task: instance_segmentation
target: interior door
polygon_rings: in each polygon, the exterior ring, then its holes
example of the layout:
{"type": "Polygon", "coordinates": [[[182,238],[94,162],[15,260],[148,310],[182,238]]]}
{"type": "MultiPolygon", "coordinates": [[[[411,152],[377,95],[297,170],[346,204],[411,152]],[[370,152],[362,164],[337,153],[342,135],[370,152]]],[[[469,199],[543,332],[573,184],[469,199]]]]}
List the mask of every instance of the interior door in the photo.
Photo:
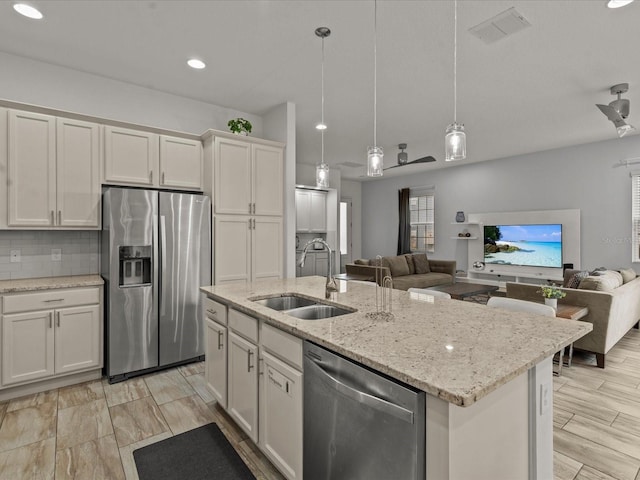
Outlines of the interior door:
{"type": "Polygon", "coordinates": [[[199,286],[211,284],[210,264],[211,239],[210,216],[210,201],[207,196],[166,192],[159,192],[159,280],[160,284],[159,309],[159,365],[167,365],[204,355],[204,328],[202,320],[202,297],[199,291],[199,286]]]}

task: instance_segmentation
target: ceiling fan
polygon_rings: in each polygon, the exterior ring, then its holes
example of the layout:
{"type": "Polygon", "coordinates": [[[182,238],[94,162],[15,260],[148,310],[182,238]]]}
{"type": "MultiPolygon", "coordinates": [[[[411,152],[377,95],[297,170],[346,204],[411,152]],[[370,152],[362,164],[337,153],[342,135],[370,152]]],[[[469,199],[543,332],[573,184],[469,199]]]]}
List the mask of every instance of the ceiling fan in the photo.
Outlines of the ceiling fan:
{"type": "Polygon", "coordinates": [[[624,120],[629,116],[630,102],[628,99],[621,99],[621,94],[628,92],[628,83],[621,83],[611,87],[610,91],[612,95],[617,95],[617,99],[607,105],[597,104],[596,105],[616,127],[618,135],[621,138],[630,132],[635,131],[635,127],[629,124],[624,120]]]}
{"type": "Polygon", "coordinates": [[[408,165],[423,163],[427,163],[436,161],[435,157],[429,156],[419,158],[408,162],[408,154],[404,151],[407,147],[407,143],[399,143],[398,148],[402,151],[397,154],[397,164],[383,169],[385,170],[408,165]]]}

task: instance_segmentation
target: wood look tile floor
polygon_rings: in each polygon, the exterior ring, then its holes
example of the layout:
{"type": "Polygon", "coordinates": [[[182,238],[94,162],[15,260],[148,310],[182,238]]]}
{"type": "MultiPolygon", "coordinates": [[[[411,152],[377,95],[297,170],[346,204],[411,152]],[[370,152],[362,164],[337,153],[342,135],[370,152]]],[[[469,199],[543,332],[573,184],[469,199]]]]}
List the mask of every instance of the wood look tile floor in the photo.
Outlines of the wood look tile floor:
{"type": "Polygon", "coordinates": [[[111,385],[105,380],[98,380],[15,399],[0,404],[0,480],[40,479],[45,480],[79,479],[86,480],[138,480],[132,451],[211,422],[216,422],[258,480],[282,480],[283,478],[260,452],[247,441],[247,437],[215,403],[204,382],[204,363],[200,362],[152,374],[111,385]]]}
{"type": "MultiPolygon", "coordinates": [[[[196,363],[110,385],[104,379],[33,395],[0,404],[0,479],[138,479],[132,451],[210,422],[216,422],[258,480],[279,480],[283,478],[214,401],[204,386],[203,363],[196,363]]],[[[572,367],[563,369],[561,377],[554,377],[554,475],[556,480],[640,480],[640,331],[633,329],[608,353],[606,369],[597,369],[594,355],[577,352],[572,367]]]]}

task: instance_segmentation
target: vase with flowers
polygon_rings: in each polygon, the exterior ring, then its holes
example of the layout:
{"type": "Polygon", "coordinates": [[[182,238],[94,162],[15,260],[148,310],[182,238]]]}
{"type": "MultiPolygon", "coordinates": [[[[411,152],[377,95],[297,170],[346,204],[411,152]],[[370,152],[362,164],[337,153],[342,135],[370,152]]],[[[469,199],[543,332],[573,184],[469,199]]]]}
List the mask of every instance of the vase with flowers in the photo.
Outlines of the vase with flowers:
{"type": "Polygon", "coordinates": [[[536,292],[542,294],[545,301],[545,304],[550,306],[557,310],[557,300],[565,297],[567,293],[552,285],[547,285],[540,287],[542,288],[536,292]]]}

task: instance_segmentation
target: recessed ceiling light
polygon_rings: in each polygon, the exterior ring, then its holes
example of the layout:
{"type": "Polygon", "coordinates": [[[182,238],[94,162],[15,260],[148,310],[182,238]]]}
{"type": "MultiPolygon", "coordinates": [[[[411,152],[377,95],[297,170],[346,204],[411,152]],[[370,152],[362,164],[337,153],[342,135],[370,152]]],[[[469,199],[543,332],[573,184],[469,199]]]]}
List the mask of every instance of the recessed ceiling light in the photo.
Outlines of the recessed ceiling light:
{"type": "Polygon", "coordinates": [[[319,130],[323,130],[327,129],[327,128],[326,124],[320,123],[318,123],[315,128],[319,130]]]}
{"type": "Polygon", "coordinates": [[[193,58],[188,60],[187,64],[192,68],[197,69],[204,69],[207,65],[202,61],[198,59],[193,58]]]}
{"type": "Polygon", "coordinates": [[[22,3],[17,3],[13,5],[14,10],[22,15],[32,19],[43,19],[43,14],[38,10],[34,7],[30,5],[22,3]]]}
{"type": "Polygon", "coordinates": [[[609,0],[606,2],[606,6],[613,9],[623,7],[633,2],[635,0],[609,0]]]}

